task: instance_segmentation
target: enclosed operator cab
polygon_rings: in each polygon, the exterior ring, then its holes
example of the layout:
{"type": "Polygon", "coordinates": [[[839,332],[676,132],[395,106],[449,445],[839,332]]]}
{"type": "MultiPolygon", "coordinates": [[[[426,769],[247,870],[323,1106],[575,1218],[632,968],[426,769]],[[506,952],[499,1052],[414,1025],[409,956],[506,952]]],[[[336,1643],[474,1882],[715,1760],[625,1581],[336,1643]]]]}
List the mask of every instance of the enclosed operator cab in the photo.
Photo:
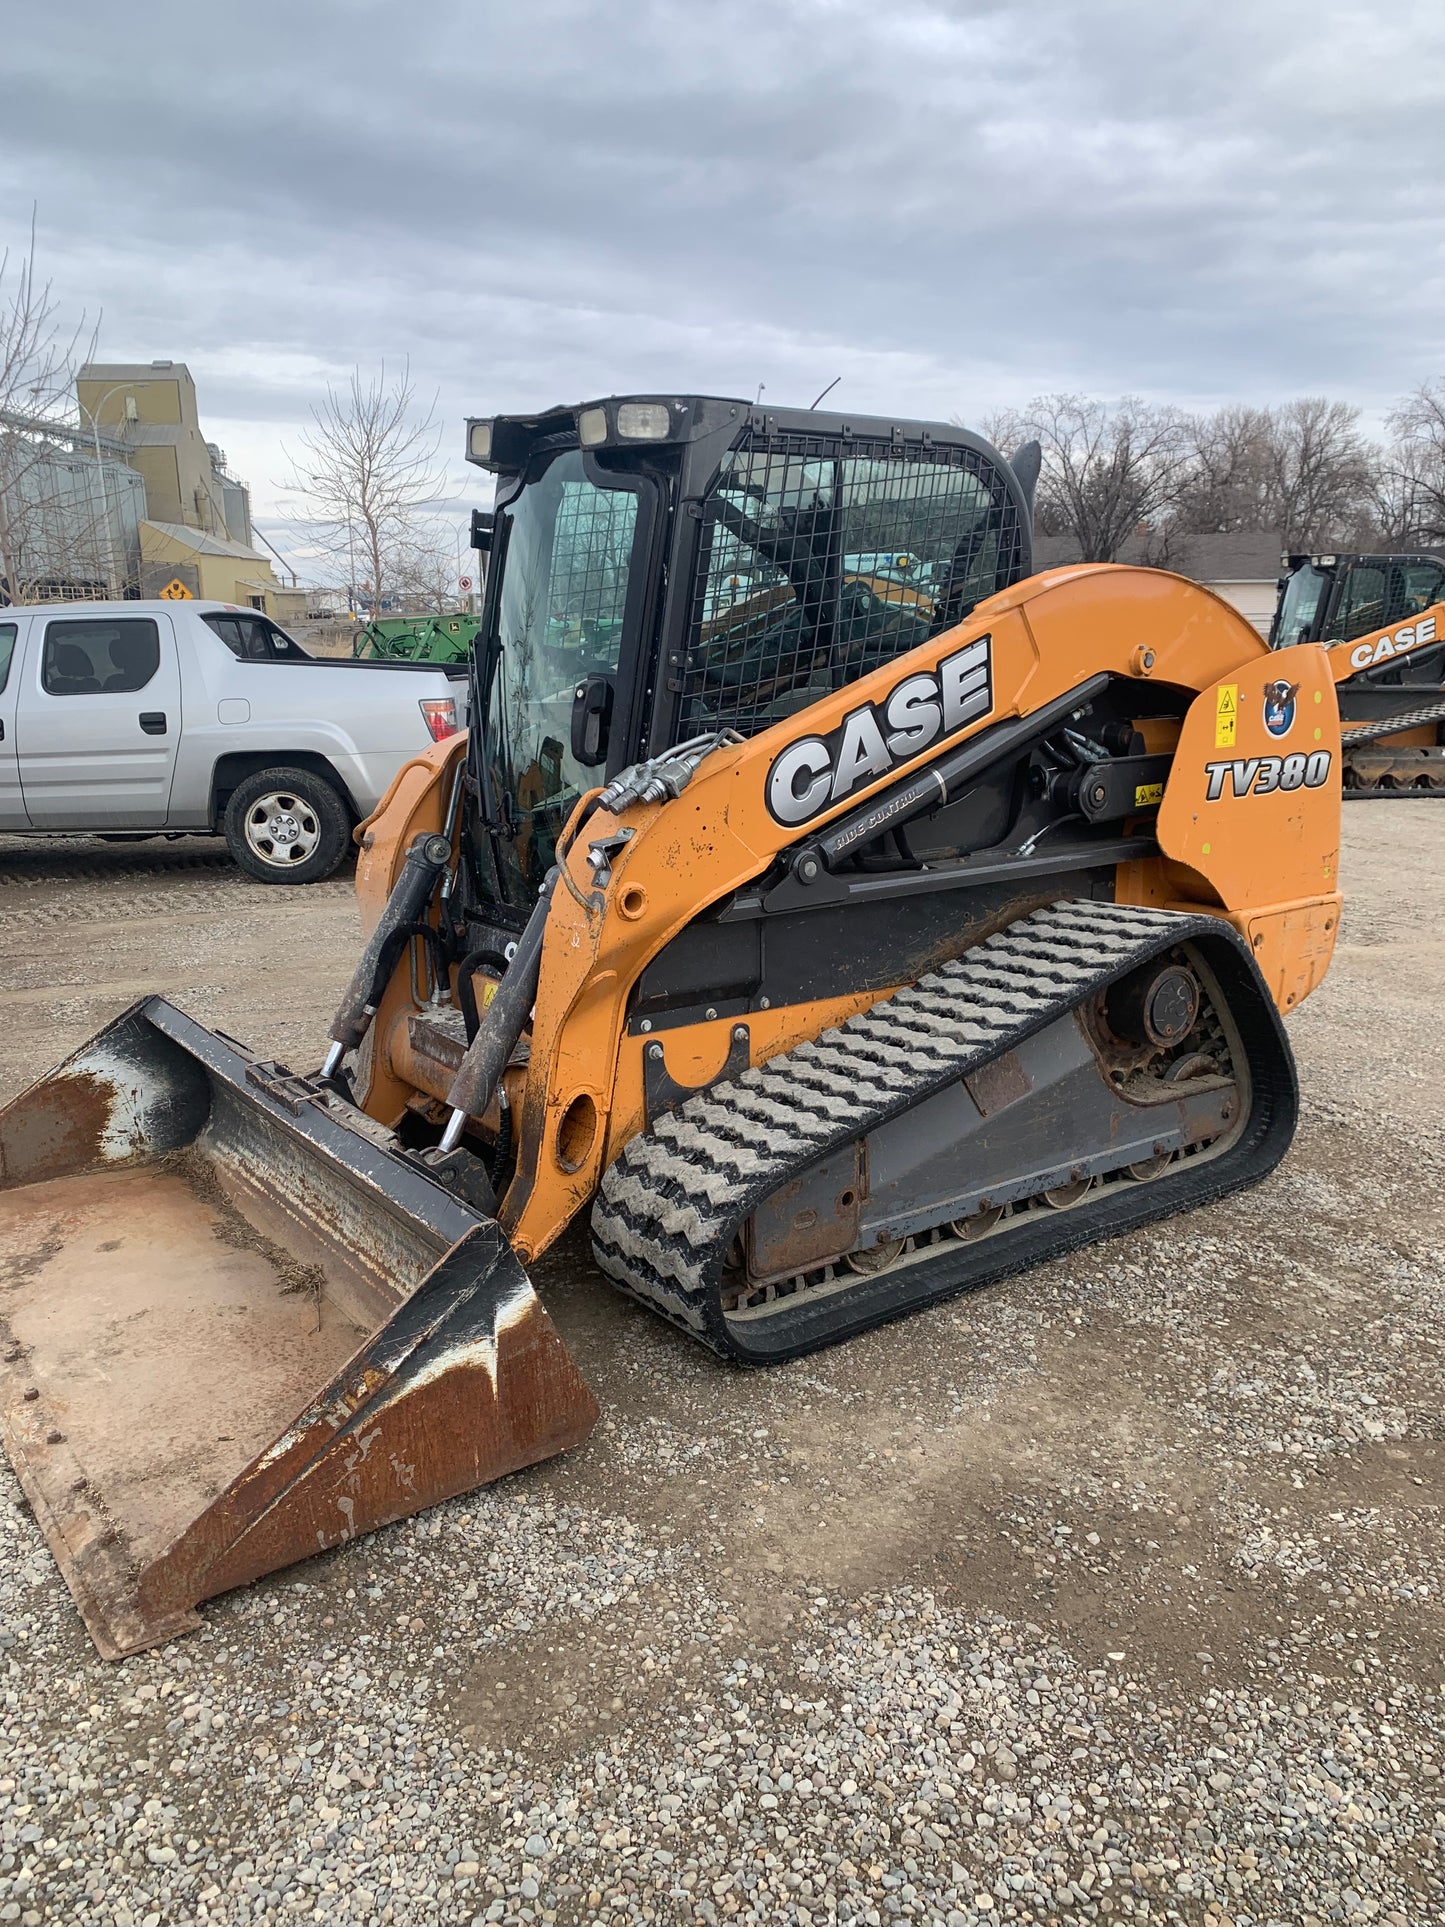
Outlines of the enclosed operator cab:
{"type": "Polygon", "coordinates": [[[1344,736],[1344,792],[1347,797],[1445,794],[1445,556],[1422,554],[1283,555],[1276,612],[1268,640],[1279,651],[1301,643],[1325,643],[1336,683],[1344,736]]]}
{"type": "Polygon", "coordinates": [[[957,623],[981,600],[1031,573],[1031,493],[1038,462],[1035,444],[1008,462],[979,437],[955,426],[757,408],[739,400],[662,396],[622,398],[468,423],[468,459],[497,476],[495,517],[477,538],[491,547],[473,693],[485,748],[474,765],[485,849],[475,851],[502,931],[525,920],[577,796],[641,758],[721,728],[748,737],[957,623]]]}

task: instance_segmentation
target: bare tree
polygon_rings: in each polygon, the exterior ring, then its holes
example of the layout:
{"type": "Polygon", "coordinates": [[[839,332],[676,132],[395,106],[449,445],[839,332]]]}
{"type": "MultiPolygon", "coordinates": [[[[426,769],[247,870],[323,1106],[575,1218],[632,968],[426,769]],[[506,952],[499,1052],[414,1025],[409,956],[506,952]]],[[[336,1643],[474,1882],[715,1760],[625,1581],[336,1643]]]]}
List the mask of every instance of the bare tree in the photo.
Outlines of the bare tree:
{"type": "Polygon", "coordinates": [[[1420,385],[1386,417],[1391,440],[1381,456],[1376,477],[1374,501],[1375,517],[1381,539],[1392,547],[1406,548],[1445,541],[1445,379],[1420,385]]]}
{"type": "Polygon", "coordinates": [[[384,363],[374,377],[366,380],[358,367],[342,391],[328,386],[325,402],[312,409],[313,427],[301,436],[296,450],[284,450],[292,469],[290,484],[307,499],[318,537],[335,555],[348,557],[351,575],[362,574],[375,612],[387,594],[395,591],[417,544],[424,511],[438,503],[445,476],[437,461],[440,433],[432,407],[419,416],[408,366],[389,383],[384,363]]]}
{"type": "Polygon", "coordinates": [[[425,613],[442,614],[454,611],[459,607],[458,572],[454,527],[439,521],[432,521],[418,526],[395,556],[392,588],[411,606],[425,613]]]}
{"type": "Polygon", "coordinates": [[[1372,523],[1377,485],[1376,453],[1359,433],[1359,409],[1321,397],[1304,397],[1270,408],[1231,405],[1191,422],[1192,461],[1176,505],[1177,527],[1191,533],[1274,532],[1285,548],[1303,550],[1357,537],[1372,523]]]}
{"type": "Polygon", "coordinates": [[[1182,531],[1210,534],[1252,533],[1276,527],[1271,496],[1272,472],[1273,419],[1267,409],[1234,405],[1192,419],[1189,430],[1193,445],[1188,470],[1175,504],[1175,519],[1182,531]]]}
{"type": "Polygon", "coordinates": [[[1043,448],[1043,465],[1037,492],[1036,520],[1040,533],[1072,535],[1085,561],[1114,561],[1127,539],[1140,530],[1160,527],[1171,510],[1189,465],[1190,441],[1185,418],[1175,409],[1152,406],[1135,397],[1125,397],[1112,406],[1073,393],[1036,398],[1026,409],[993,417],[984,427],[990,439],[1005,447],[1036,437],[1043,448]]]}
{"type": "Polygon", "coordinates": [[[1354,534],[1368,518],[1372,476],[1371,452],[1359,432],[1359,409],[1320,397],[1304,397],[1270,411],[1272,431],[1268,463],[1268,510],[1271,523],[1280,531],[1285,549],[1307,549],[1354,534]]]}
{"type": "Polygon", "coordinates": [[[74,379],[78,361],[93,356],[97,331],[87,333],[84,315],[68,333],[60,320],[51,284],[37,281],[34,210],[26,252],[13,259],[9,248],[0,255],[0,588],[12,601],[55,590],[58,584],[105,595],[118,572],[111,513],[101,469],[84,454],[83,438],[75,427],[74,379]]]}

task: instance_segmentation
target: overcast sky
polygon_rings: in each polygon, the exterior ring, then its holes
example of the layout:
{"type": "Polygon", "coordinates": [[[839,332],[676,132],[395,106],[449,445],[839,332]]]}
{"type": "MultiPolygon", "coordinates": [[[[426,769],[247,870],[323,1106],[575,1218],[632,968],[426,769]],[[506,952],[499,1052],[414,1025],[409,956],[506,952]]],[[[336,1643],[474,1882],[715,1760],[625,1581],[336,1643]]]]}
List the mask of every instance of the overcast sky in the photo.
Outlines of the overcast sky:
{"type": "Polygon", "coordinates": [[[306,0],[221,9],[157,0],[72,0],[6,10],[0,228],[13,247],[38,201],[41,263],[68,311],[103,309],[102,359],[183,358],[197,379],[204,425],[251,484],[258,512],[285,512],[281,450],[329,379],[405,358],[459,452],[462,416],[640,388],[752,395],[803,405],[838,374],[837,407],[974,421],[997,406],[1060,388],[1198,404],[1329,392],[1378,413],[1419,381],[1445,373],[1445,7],[1436,0],[1353,7],[1306,0],[1020,0],[1004,7],[963,0],[306,0]]]}

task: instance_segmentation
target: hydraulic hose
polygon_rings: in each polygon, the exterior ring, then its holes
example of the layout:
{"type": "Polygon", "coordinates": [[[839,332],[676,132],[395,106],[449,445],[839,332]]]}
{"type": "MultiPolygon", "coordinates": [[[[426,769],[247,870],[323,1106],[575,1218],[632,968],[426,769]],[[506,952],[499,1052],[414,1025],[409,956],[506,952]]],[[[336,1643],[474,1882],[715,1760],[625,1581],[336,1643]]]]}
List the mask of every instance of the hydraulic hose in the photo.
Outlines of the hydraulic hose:
{"type": "Polygon", "coordinates": [[[404,944],[420,922],[452,854],[449,839],[434,832],[423,832],[414,839],[381,916],[366,945],[328,1033],[333,1040],[322,1074],[333,1075],[345,1054],[357,1048],[367,1033],[382,994],[404,944]]]}
{"type": "Polygon", "coordinates": [[[540,973],[543,942],[552,891],[559,873],[554,865],[542,883],[536,903],[506,973],[480,1021],[477,1031],[446,1096],[452,1111],[439,1148],[443,1153],[456,1149],[469,1116],[481,1116],[489,1107],[502,1073],[524,1029],[535,998],[540,973]]]}
{"type": "Polygon", "coordinates": [[[472,980],[474,972],[485,965],[495,970],[499,978],[504,976],[509,967],[507,960],[501,951],[491,947],[480,947],[469,952],[458,965],[457,978],[457,997],[464,1021],[468,1046],[474,1041],[479,1027],[479,1015],[472,980]]]}
{"type": "Polygon", "coordinates": [[[384,972],[383,981],[387,981],[408,940],[415,937],[423,942],[427,951],[434,986],[447,986],[447,950],[442,934],[436,927],[424,921],[418,921],[400,932],[395,955],[384,972]]]}

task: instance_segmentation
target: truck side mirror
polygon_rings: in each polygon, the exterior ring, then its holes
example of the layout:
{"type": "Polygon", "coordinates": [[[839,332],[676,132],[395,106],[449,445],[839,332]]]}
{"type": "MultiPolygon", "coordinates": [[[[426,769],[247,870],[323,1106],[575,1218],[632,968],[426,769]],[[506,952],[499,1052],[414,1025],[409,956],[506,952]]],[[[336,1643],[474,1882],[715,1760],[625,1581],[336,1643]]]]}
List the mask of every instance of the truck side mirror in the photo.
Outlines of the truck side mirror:
{"type": "Polygon", "coordinates": [[[473,550],[481,554],[489,554],[493,545],[495,522],[495,515],[493,511],[472,510],[471,514],[470,529],[470,545],[473,550]]]}
{"type": "Polygon", "coordinates": [[[606,675],[592,674],[576,685],[571,717],[570,746],[573,759],[584,767],[596,767],[606,761],[614,697],[613,683],[606,675]]]}

